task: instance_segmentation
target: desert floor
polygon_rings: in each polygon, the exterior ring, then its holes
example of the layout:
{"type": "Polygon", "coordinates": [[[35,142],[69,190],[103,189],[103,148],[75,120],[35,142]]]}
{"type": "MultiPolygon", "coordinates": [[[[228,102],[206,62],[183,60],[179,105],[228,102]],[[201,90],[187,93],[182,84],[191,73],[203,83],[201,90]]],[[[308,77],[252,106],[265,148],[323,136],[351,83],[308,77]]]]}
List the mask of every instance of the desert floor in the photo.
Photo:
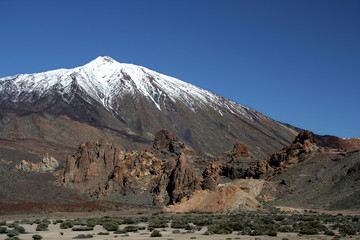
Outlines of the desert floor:
{"type": "MultiPolygon", "coordinates": [[[[89,234],[93,235],[93,238],[88,239],[122,239],[126,240],[149,239],[164,239],[168,240],[173,239],[202,239],[213,240],[222,239],[227,240],[242,239],[261,240],[265,239],[270,240],[282,240],[283,238],[294,239],[312,239],[316,240],[335,239],[331,236],[320,235],[304,236],[299,236],[295,233],[278,233],[278,236],[274,237],[266,236],[250,236],[238,235],[238,231],[231,234],[223,235],[204,235],[207,229],[205,226],[200,231],[196,231],[193,233],[187,233],[185,229],[180,229],[180,233],[173,233],[173,228],[156,229],[161,232],[162,236],[156,238],[150,237],[150,233],[147,229],[136,232],[132,232],[125,234],[115,234],[109,231],[109,235],[97,235],[101,232],[103,233],[108,232],[103,227],[98,225],[91,231],[72,231],[72,229],[60,229],[60,224],[49,224],[48,231],[36,231],[36,224],[19,224],[24,227],[27,233],[18,235],[19,239],[28,240],[32,240],[33,234],[38,234],[42,236],[44,240],[63,240],[76,239],[75,237],[82,234],[88,235],[89,234]]],[[[50,221],[58,219],[66,219],[85,218],[109,216],[139,216],[139,212],[143,216],[150,216],[157,211],[142,210],[137,209],[136,212],[134,210],[130,210],[118,212],[92,212],[88,213],[84,212],[58,213],[38,214],[16,215],[0,215],[0,221],[6,220],[8,224],[16,220],[29,219],[33,220],[38,219],[49,219],[50,221]]],[[[340,239],[345,239],[360,240],[360,235],[349,237],[343,237],[340,239]]],[[[7,238],[6,234],[0,234],[0,240],[3,240],[7,238]]],[[[141,223],[136,226],[146,226],[146,223],[141,223]]],[[[120,225],[120,230],[129,225],[120,225]]]]}

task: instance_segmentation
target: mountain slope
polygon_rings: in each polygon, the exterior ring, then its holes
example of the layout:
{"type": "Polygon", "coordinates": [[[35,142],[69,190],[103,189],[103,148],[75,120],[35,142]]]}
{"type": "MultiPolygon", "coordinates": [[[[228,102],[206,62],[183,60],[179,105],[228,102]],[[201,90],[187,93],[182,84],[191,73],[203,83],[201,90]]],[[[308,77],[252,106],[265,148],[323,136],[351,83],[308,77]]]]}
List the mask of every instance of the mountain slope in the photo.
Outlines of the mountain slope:
{"type": "MultiPolygon", "coordinates": [[[[154,133],[161,129],[168,129],[173,132],[175,136],[201,154],[218,155],[229,149],[233,143],[240,140],[248,145],[251,153],[257,157],[263,157],[289,143],[296,134],[294,130],[251,109],[174,78],[166,76],[136,65],[119,63],[109,57],[99,57],[85,65],[72,69],[62,69],[41,73],[17,75],[0,79],[0,111],[2,135],[3,140],[19,141],[30,138],[25,134],[18,134],[19,130],[14,127],[14,121],[23,121],[30,116],[34,118],[56,119],[61,116],[71,122],[80,133],[86,124],[106,133],[117,137],[119,143],[129,147],[133,143],[146,145],[152,141],[154,133]]],[[[52,121],[48,121],[47,129],[35,120],[33,124],[28,122],[23,132],[32,131],[46,132],[59,127],[52,121]]],[[[74,136],[69,131],[65,141],[74,136]]],[[[89,139],[79,139],[75,146],[89,139]]],[[[53,144],[58,144],[60,140],[52,139],[53,144]]],[[[36,139],[41,142],[42,138],[36,139]]]]}

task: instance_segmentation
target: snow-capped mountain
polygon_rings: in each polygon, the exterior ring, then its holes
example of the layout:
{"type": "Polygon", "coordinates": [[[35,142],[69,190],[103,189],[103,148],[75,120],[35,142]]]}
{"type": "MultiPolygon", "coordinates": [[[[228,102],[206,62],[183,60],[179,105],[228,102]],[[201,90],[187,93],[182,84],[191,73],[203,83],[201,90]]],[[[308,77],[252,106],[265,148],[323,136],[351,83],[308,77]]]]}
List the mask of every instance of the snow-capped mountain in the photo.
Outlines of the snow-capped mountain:
{"type": "Polygon", "coordinates": [[[287,143],[294,137],[295,132],[289,128],[251,109],[185,82],[172,77],[167,76],[137,65],[120,63],[109,57],[99,57],[85,65],[71,69],[60,69],[42,73],[26,74],[21,74],[0,79],[0,101],[2,114],[14,112],[23,115],[41,114],[45,113],[55,116],[66,116],[73,120],[88,124],[102,130],[113,131],[115,135],[120,135],[124,138],[141,140],[151,139],[154,133],[163,128],[171,130],[179,138],[197,151],[214,155],[228,149],[233,141],[242,141],[248,144],[253,154],[261,156],[278,148],[287,143]]]}
{"type": "Polygon", "coordinates": [[[114,102],[114,97],[130,94],[140,94],[144,96],[160,110],[164,110],[164,102],[167,98],[174,102],[180,101],[185,104],[194,112],[199,108],[205,109],[210,107],[216,110],[222,115],[224,111],[228,111],[236,115],[241,115],[250,119],[259,117],[256,112],[247,107],[241,105],[223,98],[210,92],[174,78],[155,72],[144,67],[128,64],[119,63],[107,56],[97,58],[84,66],[71,69],[61,69],[42,73],[28,74],[22,74],[11,77],[1,78],[0,91],[6,94],[1,99],[14,102],[25,101],[33,102],[42,97],[47,95],[56,93],[60,95],[65,102],[70,103],[74,96],[72,93],[74,83],[78,84],[79,88],[86,93],[83,99],[90,103],[95,100],[109,110],[115,110],[117,106],[114,102]]]}

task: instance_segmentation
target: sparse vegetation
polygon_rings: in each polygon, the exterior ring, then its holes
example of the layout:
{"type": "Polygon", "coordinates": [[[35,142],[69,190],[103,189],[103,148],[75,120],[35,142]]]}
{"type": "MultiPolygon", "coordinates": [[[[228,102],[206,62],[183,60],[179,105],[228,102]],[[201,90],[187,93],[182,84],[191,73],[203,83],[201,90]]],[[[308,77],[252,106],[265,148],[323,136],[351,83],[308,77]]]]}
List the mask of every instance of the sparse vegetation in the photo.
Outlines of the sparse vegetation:
{"type": "Polygon", "coordinates": [[[74,225],[71,221],[68,221],[61,223],[60,226],[61,229],[65,229],[72,228],[74,225]]]}
{"type": "Polygon", "coordinates": [[[4,227],[0,227],[0,234],[5,234],[9,231],[7,231],[7,227],[6,226],[4,227]]]}
{"type": "Polygon", "coordinates": [[[44,222],[42,222],[38,224],[36,228],[36,231],[44,231],[48,230],[48,224],[44,222]]]}
{"type": "Polygon", "coordinates": [[[95,228],[87,226],[86,226],[82,226],[78,227],[74,227],[73,226],[72,231],[91,231],[95,228]]]}
{"type": "Polygon", "coordinates": [[[40,235],[36,234],[31,237],[35,240],[38,240],[44,238],[40,235]]]}
{"type": "Polygon", "coordinates": [[[82,239],[93,238],[93,235],[89,234],[85,235],[86,234],[81,234],[73,238],[78,239],[82,239]]]}
{"type": "Polygon", "coordinates": [[[150,234],[150,237],[162,237],[162,234],[159,232],[161,231],[155,230],[150,234]]]}
{"type": "MultiPolygon", "coordinates": [[[[224,234],[234,234],[254,236],[264,236],[274,237],[279,235],[278,232],[295,233],[302,235],[314,235],[318,234],[330,236],[337,240],[339,237],[356,235],[360,230],[360,223],[356,217],[337,215],[329,215],[313,213],[299,214],[282,214],[278,212],[265,213],[261,212],[239,212],[235,214],[204,214],[198,215],[182,214],[178,214],[170,216],[162,215],[130,217],[107,217],[84,219],[79,219],[60,221],[54,220],[50,224],[58,224],[59,230],[69,228],[73,231],[92,231],[96,225],[100,225],[108,231],[113,232],[121,237],[130,236],[126,233],[133,232],[133,234],[146,235],[152,237],[157,237],[161,236],[161,230],[172,226],[171,234],[181,234],[194,233],[203,228],[207,230],[203,235],[224,234]],[[118,227],[126,223],[131,225],[125,226],[122,230],[118,227]],[[151,232],[144,233],[140,231],[147,229],[151,232]]],[[[48,220],[25,220],[7,223],[4,220],[0,229],[0,234],[7,234],[7,239],[16,239],[19,234],[25,233],[25,229],[20,223],[28,224],[39,222],[36,227],[36,231],[43,231],[48,229],[48,220]]],[[[91,238],[95,234],[81,234],[75,238],[91,238]]],[[[109,235],[109,232],[100,232],[96,235],[109,235]]],[[[60,231],[60,235],[65,234],[60,231]]],[[[195,239],[192,235],[190,239],[195,239]]]]}
{"type": "Polygon", "coordinates": [[[108,222],[107,222],[103,224],[103,228],[107,230],[108,231],[117,231],[119,229],[119,225],[118,222],[112,221],[108,222]]]}

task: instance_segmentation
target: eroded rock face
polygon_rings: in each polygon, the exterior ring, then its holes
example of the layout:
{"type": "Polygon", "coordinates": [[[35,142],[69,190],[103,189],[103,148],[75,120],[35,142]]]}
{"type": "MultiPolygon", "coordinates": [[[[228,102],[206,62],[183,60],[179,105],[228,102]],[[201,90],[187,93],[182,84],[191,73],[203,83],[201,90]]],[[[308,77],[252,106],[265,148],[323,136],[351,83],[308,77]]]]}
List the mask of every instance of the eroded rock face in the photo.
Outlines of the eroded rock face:
{"type": "Polygon", "coordinates": [[[148,189],[155,177],[162,175],[162,169],[161,162],[152,152],[148,151],[138,152],[140,151],[134,151],[130,153],[126,153],[124,158],[120,160],[109,175],[104,185],[101,185],[98,190],[94,191],[93,194],[98,198],[110,195],[115,192],[119,193],[122,195],[137,194],[142,193],[148,189]],[[141,187],[137,187],[140,183],[141,187]]]}
{"type": "Polygon", "coordinates": [[[213,191],[217,190],[218,181],[219,175],[221,171],[220,165],[218,161],[212,161],[212,163],[211,161],[205,170],[204,169],[203,175],[203,179],[202,188],[205,190],[209,190],[213,191]]]}
{"type": "Polygon", "coordinates": [[[279,151],[272,154],[269,161],[269,165],[274,168],[276,172],[281,172],[285,169],[310,156],[311,154],[321,150],[317,144],[317,140],[315,139],[310,131],[304,131],[298,135],[290,146],[285,147],[279,151]]]}
{"type": "Polygon", "coordinates": [[[184,144],[177,141],[169,131],[161,131],[155,135],[154,148],[142,151],[138,151],[126,152],[116,145],[101,141],[96,143],[90,142],[82,144],[74,155],[67,159],[60,172],[60,183],[73,187],[83,191],[91,197],[98,199],[109,198],[114,199],[116,195],[121,202],[122,196],[152,196],[152,204],[159,205],[181,201],[180,200],[184,197],[201,188],[201,184],[202,178],[196,174],[194,167],[190,162],[188,157],[191,152],[184,152],[184,144]]]}
{"type": "Polygon", "coordinates": [[[242,179],[234,181],[227,186],[223,186],[219,188],[215,191],[203,190],[197,191],[193,193],[187,198],[185,198],[180,202],[168,206],[163,209],[164,211],[181,212],[187,212],[197,210],[197,211],[216,212],[223,211],[221,212],[240,210],[238,209],[247,210],[254,210],[259,209],[260,205],[256,198],[259,194],[263,186],[263,182],[260,180],[248,180],[242,179]]]}
{"type": "Polygon", "coordinates": [[[124,155],[124,151],[117,146],[111,143],[102,140],[97,142],[89,142],[81,144],[78,150],[72,157],[68,157],[60,173],[61,178],[61,182],[65,184],[70,183],[92,186],[97,184],[98,181],[104,178],[117,166],[124,155]]]}
{"type": "Polygon", "coordinates": [[[154,140],[153,147],[158,150],[169,151],[173,153],[177,153],[178,154],[185,149],[185,145],[177,140],[172,133],[167,130],[161,130],[155,134],[155,138],[154,140]]]}
{"type": "Polygon", "coordinates": [[[201,180],[195,173],[193,165],[189,161],[187,156],[182,152],[177,161],[176,167],[175,167],[170,176],[169,183],[166,189],[169,195],[170,199],[170,204],[181,201],[182,198],[188,196],[192,193],[196,191],[201,189],[201,180]]]}
{"type": "Polygon", "coordinates": [[[249,154],[248,148],[246,144],[242,142],[238,142],[234,144],[234,149],[233,147],[232,153],[234,157],[250,157],[250,152],[249,154]]]}
{"type": "Polygon", "coordinates": [[[273,171],[272,167],[269,164],[266,160],[265,160],[260,159],[256,161],[256,163],[246,170],[245,175],[246,178],[250,178],[259,179],[266,174],[273,171]]]}
{"type": "Polygon", "coordinates": [[[17,169],[28,172],[53,172],[59,165],[58,161],[54,158],[50,156],[49,158],[48,154],[46,157],[43,157],[42,162],[38,163],[33,163],[29,161],[24,160],[20,163],[15,166],[17,169]]]}
{"type": "Polygon", "coordinates": [[[256,160],[252,158],[251,157],[248,151],[248,149],[247,145],[241,142],[236,142],[233,147],[232,151],[225,153],[225,155],[218,158],[218,160],[221,164],[221,175],[227,177],[231,179],[239,179],[244,178],[247,176],[245,174],[247,169],[254,164],[256,160]]]}

